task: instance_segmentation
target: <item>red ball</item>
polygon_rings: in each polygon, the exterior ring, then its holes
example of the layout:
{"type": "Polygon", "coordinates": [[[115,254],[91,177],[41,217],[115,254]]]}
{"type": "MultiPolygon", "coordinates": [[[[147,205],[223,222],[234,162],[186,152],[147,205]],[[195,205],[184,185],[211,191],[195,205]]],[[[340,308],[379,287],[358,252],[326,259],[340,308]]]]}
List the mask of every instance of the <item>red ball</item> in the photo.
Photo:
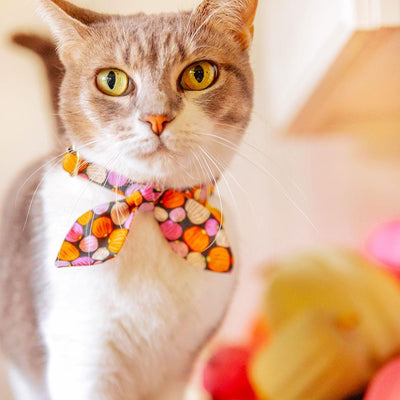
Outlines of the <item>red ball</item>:
{"type": "Polygon", "coordinates": [[[250,350],[244,347],[236,346],[228,346],[219,349],[208,361],[204,369],[203,376],[203,383],[206,390],[210,393],[214,400],[257,400],[248,378],[247,369],[247,365],[251,354],[250,350]]]}

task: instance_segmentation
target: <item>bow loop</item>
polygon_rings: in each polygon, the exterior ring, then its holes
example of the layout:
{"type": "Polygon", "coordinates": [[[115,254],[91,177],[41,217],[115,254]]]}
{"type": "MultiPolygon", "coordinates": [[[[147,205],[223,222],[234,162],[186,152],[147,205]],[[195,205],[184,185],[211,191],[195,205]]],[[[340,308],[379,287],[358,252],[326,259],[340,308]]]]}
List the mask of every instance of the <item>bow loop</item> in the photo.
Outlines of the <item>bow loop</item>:
{"type": "Polygon", "coordinates": [[[72,226],[65,238],[56,260],[56,266],[60,267],[71,266],[83,266],[99,264],[115,257],[119,252],[125,242],[128,233],[132,224],[135,212],[137,207],[132,207],[124,200],[107,203],[99,205],[79,217],[72,226]]]}

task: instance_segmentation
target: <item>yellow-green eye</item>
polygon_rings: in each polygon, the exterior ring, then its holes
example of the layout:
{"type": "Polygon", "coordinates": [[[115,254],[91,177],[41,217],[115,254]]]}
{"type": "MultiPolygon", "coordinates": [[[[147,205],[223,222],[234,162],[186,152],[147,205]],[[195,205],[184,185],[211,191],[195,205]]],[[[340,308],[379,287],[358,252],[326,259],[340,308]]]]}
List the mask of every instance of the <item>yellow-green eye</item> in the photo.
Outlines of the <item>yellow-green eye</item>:
{"type": "Polygon", "coordinates": [[[121,96],[127,91],[129,84],[129,79],[127,75],[123,71],[116,69],[106,69],[100,71],[97,75],[96,81],[98,89],[104,93],[111,96],[121,96]]]}
{"type": "Polygon", "coordinates": [[[200,61],[202,62],[195,63],[186,68],[183,73],[181,79],[181,87],[185,90],[198,91],[203,90],[207,88],[213,84],[217,77],[217,69],[215,65],[210,62],[206,61],[200,61]]]}

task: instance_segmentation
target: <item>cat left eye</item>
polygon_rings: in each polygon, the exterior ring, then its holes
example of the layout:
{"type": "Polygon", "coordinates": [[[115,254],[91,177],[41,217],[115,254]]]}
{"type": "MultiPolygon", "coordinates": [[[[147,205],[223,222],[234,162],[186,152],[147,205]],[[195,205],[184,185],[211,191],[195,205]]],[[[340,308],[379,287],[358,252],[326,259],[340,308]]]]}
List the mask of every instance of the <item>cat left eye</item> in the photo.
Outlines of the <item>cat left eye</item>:
{"type": "Polygon", "coordinates": [[[217,78],[217,69],[216,65],[208,61],[201,61],[191,65],[184,70],[182,74],[180,83],[181,87],[185,90],[194,91],[198,91],[206,89],[214,83],[217,78]]]}
{"type": "Polygon", "coordinates": [[[116,69],[105,69],[98,72],[96,79],[97,88],[102,92],[110,96],[120,96],[124,95],[127,91],[129,86],[129,78],[126,73],[120,70],[116,69]]]}

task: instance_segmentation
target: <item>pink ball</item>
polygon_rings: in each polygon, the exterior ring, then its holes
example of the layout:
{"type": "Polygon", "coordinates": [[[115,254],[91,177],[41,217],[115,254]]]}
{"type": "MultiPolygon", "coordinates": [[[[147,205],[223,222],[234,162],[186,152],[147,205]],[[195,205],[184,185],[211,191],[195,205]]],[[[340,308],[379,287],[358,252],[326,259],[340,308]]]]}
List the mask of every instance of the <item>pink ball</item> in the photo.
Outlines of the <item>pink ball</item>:
{"type": "Polygon", "coordinates": [[[384,366],[376,375],[373,379],[368,388],[365,396],[364,400],[400,400],[400,358],[397,358],[384,366]]]}
{"type": "Polygon", "coordinates": [[[257,400],[248,378],[247,369],[247,364],[251,353],[249,349],[239,346],[228,346],[220,349],[211,357],[205,367],[203,374],[203,383],[206,390],[210,393],[214,400],[257,400]]]}
{"type": "Polygon", "coordinates": [[[394,221],[386,222],[379,226],[370,236],[366,245],[368,253],[380,262],[384,264],[385,268],[400,278],[400,220],[396,220],[394,221]]]}

